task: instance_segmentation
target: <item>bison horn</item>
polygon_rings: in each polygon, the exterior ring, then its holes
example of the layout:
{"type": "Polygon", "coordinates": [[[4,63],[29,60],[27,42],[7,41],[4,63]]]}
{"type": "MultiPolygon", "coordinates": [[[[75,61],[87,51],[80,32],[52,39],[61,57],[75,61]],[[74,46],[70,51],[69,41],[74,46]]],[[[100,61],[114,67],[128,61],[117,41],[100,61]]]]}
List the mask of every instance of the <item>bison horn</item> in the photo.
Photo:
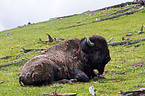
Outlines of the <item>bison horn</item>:
{"type": "Polygon", "coordinates": [[[87,44],[92,47],[94,46],[94,43],[90,41],[90,38],[88,36],[87,40],[87,44]]]}

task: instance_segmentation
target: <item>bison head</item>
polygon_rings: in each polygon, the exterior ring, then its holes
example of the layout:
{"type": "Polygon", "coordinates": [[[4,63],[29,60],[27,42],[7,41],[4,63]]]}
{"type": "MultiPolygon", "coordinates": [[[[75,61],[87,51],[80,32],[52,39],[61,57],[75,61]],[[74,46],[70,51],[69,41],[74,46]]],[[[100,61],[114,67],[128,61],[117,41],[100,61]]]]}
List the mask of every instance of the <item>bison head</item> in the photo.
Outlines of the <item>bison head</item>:
{"type": "Polygon", "coordinates": [[[103,74],[105,65],[111,60],[109,53],[109,49],[108,48],[107,43],[104,37],[100,36],[93,35],[92,37],[84,38],[81,40],[80,47],[81,49],[84,53],[84,57],[85,57],[87,61],[85,62],[88,64],[93,68],[91,69],[97,69],[99,73],[99,74],[103,74]]]}

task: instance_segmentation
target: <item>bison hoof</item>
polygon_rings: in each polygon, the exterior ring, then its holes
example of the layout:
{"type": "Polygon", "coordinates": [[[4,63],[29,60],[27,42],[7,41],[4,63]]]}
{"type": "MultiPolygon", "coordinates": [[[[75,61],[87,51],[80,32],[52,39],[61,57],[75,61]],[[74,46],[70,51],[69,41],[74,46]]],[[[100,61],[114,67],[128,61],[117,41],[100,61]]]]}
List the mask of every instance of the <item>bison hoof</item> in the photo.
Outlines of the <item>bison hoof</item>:
{"type": "Polygon", "coordinates": [[[69,81],[69,84],[73,84],[73,82],[69,81]]]}
{"type": "Polygon", "coordinates": [[[106,77],[102,75],[98,75],[98,78],[104,78],[106,77]]]}
{"type": "Polygon", "coordinates": [[[92,79],[94,80],[98,80],[100,78],[105,79],[105,76],[101,75],[98,75],[92,79]]]}
{"type": "Polygon", "coordinates": [[[70,79],[69,82],[69,84],[73,84],[73,82],[77,82],[77,79],[70,79]]]}

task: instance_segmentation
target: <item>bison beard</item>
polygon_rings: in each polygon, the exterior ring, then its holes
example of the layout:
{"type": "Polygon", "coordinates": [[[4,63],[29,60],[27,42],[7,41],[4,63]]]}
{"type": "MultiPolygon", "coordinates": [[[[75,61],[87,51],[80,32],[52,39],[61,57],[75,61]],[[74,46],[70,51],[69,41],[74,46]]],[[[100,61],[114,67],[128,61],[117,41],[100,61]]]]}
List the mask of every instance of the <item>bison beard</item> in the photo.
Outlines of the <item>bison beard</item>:
{"type": "Polygon", "coordinates": [[[76,38],[68,39],[53,46],[44,51],[42,55],[39,55],[34,57],[26,63],[22,69],[21,75],[19,77],[19,84],[22,85],[37,85],[46,85],[59,82],[65,83],[66,82],[70,82],[71,80],[75,80],[81,82],[87,82],[90,80],[89,79],[93,78],[98,75],[92,70],[97,69],[99,73],[99,74],[103,74],[105,65],[109,62],[111,58],[110,57],[108,48],[106,40],[103,37],[94,35],[91,37],[85,38],[81,39],[81,40],[76,38]]]}

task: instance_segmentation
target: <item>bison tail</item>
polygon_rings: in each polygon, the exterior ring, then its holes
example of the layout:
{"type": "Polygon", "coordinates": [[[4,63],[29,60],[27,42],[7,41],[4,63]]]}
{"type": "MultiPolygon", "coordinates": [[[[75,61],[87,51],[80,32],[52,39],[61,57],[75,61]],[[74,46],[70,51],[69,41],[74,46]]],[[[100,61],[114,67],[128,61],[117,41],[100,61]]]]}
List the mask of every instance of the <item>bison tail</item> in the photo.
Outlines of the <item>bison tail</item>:
{"type": "Polygon", "coordinates": [[[21,74],[19,77],[19,84],[20,86],[24,86],[23,80],[24,78],[21,74]]]}

